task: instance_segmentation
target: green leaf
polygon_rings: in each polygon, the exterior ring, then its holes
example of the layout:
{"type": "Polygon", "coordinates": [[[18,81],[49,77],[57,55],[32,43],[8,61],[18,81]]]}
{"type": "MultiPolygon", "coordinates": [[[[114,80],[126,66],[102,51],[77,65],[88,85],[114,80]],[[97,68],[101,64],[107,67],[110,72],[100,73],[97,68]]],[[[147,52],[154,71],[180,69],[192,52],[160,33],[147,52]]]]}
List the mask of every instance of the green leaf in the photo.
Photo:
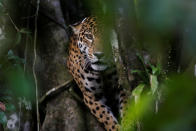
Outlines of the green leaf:
{"type": "Polygon", "coordinates": [[[4,125],[6,125],[7,121],[7,118],[5,113],[1,111],[0,112],[0,123],[4,125]]]}
{"type": "Polygon", "coordinates": [[[144,84],[140,84],[133,90],[132,95],[134,96],[136,104],[137,102],[138,101],[145,86],[144,84]]]}
{"type": "Polygon", "coordinates": [[[6,107],[6,111],[15,111],[16,109],[14,105],[9,103],[5,105],[6,107]]]}
{"type": "Polygon", "coordinates": [[[132,70],[131,73],[141,73],[143,71],[139,70],[132,70]]]}
{"type": "Polygon", "coordinates": [[[141,95],[141,97],[138,101],[137,103],[132,102],[134,101],[128,100],[128,104],[126,106],[124,113],[125,113],[123,119],[122,117],[121,127],[121,131],[135,131],[134,127],[135,127],[136,122],[141,118],[152,105],[152,96],[145,95],[141,95]]]}
{"type": "Polygon", "coordinates": [[[159,69],[153,66],[151,67],[152,69],[152,74],[154,75],[158,73],[159,69]]]}
{"type": "Polygon", "coordinates": [[[153,95],[155,93],[158,87],[158,83],[157,76],[153,75],[150,75],[150,82],[152,93],[153,95]]]}
{"type": "Polygon", "coordinates": [[[133,91],[133,95],[141,95],[142,92],[144,87],[146,86],[143,84],[139,84],[133,91]]]}

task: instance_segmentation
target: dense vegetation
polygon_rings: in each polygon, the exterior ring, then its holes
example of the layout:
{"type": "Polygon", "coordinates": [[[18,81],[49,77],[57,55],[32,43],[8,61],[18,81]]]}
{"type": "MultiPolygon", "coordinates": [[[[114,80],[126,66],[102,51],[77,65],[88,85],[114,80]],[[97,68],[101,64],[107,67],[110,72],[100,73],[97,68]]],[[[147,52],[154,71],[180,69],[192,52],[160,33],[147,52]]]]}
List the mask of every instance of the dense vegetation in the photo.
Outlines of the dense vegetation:
{"type": "Polygon", "coordinates": [[[68,39],[70,35],[70,25],[82,20],[85,16],[94,15],[100,17],[104,23],[105,35],[103,44],[105,45],[105,55],[111,57],[112,52],[118,60],[115,63],[118,70],[119,82],[130,94],[128,103],[126,109],[125,116],[121,121],[121,131],[143,130],[178,131],[194,131],[196,128],[196,83],[195,79],[196,75],[196,13],[196,2],[192,0],[115,0],[111,1],[107,0],[61,0],[47,1],[31,0],[27,1],[23,0],[0,0],[0,126],[0,130],[23,130],[27,131],[32,130],[69,130],[75,127],[82,126],[74,130],[90,130],[94,131],[103,130],[99,124],[100,128],[92,129],[96,124],[86,125],[83,118],[85,115],[85,120],[93,121],[95,118],[88,117],[87,108],[85,108],[80,95],[75,90],[73,82],[65,67],[65,62],[67,53],[68,39]],[[117,53],[109,42],[114,39],[112,34],[115,30],[117,37],[117,53]],[[68,117],[74,114],[78,115],[73,117],[77,126],[69,124],[68,117]],[[63,120],[68,121],[68,125],[57,125],[63,120]],[[56,88],[58,92],[47,94],[52,88],[56,88]],[[75,101],[63,106],[61,105],[67,100],[75,101]],[[66,111],[68,104],[73,112],[66,111]],[[69,116],[61,116],[62,112],[69,116]],[[52,120],[57,123],[51,123],[52,120]],[[49,116],[52,117],[50,122],[49,116]],[[59,92],[58,88],[62,88],[59,92]]]}

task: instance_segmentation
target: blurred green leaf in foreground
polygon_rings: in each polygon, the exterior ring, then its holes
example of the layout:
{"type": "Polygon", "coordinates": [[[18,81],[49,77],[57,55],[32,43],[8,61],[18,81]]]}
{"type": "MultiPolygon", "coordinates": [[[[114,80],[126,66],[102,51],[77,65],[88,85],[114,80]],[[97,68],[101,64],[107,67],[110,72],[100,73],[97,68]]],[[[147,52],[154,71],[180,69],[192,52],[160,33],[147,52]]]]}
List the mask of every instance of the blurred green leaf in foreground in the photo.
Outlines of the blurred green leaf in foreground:
{"type": "Polygon", "coordinates": [[[135,103],[132,99],[127,105],[127,109],[121,125],[122,127],[122,131],[133,131],[138,129],[138,128],[142,128],[142,131],[151,131],[149,130],[156,131],[194,131],[196,128],[195,124],[196,122],[196,81],[188,75],[184,74],[185,75],[172,76],[167,79],[159,88],[163,89],[162,96],[162,100],[160,105],[159,106],[159,110],[156,114],[154,109],[155,105],[156,97],[155,95],[149,95],[149,93],[145,93],[145,91],[142,95],[141,92],[138,94],[141,94],[140,99],[138,99],[135,103]],[[138,121],[140,122],[142,126],[138,127],[137,123],[138,121]]]}

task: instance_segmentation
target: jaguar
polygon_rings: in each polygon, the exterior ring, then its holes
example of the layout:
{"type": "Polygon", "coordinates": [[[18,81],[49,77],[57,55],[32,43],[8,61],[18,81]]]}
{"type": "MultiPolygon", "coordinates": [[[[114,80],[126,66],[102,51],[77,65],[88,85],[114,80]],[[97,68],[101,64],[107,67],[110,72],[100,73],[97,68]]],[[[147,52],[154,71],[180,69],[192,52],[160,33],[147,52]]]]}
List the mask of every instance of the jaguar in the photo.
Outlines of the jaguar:
{"type": "MultiPolygon", "coordinates": [[[[87,17],[80,22],[76,24],[71,26],[73,31],[72,35],[70,39],[69,48],[69,52],[67,60],[67,65],[68,69],[81,91],[83,95],[83,99],[85,104],[89,108],[91,113],[95,116],[100,123],[102,123],[107,131],[115,131],[119,130],[119,123],[117,119],[118,115],[117,114],[122,112],[123,99],[125,99],[125,94],[122,89],[123,88],[118,88],[118,81],[116,77],[115,80],[116,84],[113,84],[113,86],[110,84],[105,85],[104,82],[107,78],[109,80],[110,78],[103,74],[109,70],[107,65],[104,61],[104,52],[103,54],[104,43],[102,39],[103,35],[103,28],[99,25],[103,25],[97,19],[97,17],[87,17]],[[111,108],[115,106],[117,108],[117,112],[111,108]],[[114,97],[110,95],[114,93],[114,97]],[[105,92],[109,92],[109,96],[107,93],[105,92]]],[[[114,68],[109,74],[115,76],[116,72],[114,68]]]]}

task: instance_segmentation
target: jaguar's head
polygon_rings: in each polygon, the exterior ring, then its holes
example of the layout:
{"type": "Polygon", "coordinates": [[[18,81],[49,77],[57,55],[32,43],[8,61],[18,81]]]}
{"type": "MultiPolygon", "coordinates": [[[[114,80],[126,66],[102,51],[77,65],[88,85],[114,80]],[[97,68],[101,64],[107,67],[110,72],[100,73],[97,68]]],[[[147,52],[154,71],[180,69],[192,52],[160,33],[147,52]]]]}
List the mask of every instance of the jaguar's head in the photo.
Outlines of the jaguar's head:
{"type": "Polygon", "coordinates": [[[106,65],[104,64],[103,63],[103,48],[102,39],[101,39],[103,34],[100,32],[102,32],[97,23],[96,17],[87,17],[80,23],[72,27],[74,33],[77,37],[77,45],[80,51],[84,58],[85,62],[85,67],[89,67],[90,66],[93,70],[98,71],[102,71],[106,69],[106,65]]]}

